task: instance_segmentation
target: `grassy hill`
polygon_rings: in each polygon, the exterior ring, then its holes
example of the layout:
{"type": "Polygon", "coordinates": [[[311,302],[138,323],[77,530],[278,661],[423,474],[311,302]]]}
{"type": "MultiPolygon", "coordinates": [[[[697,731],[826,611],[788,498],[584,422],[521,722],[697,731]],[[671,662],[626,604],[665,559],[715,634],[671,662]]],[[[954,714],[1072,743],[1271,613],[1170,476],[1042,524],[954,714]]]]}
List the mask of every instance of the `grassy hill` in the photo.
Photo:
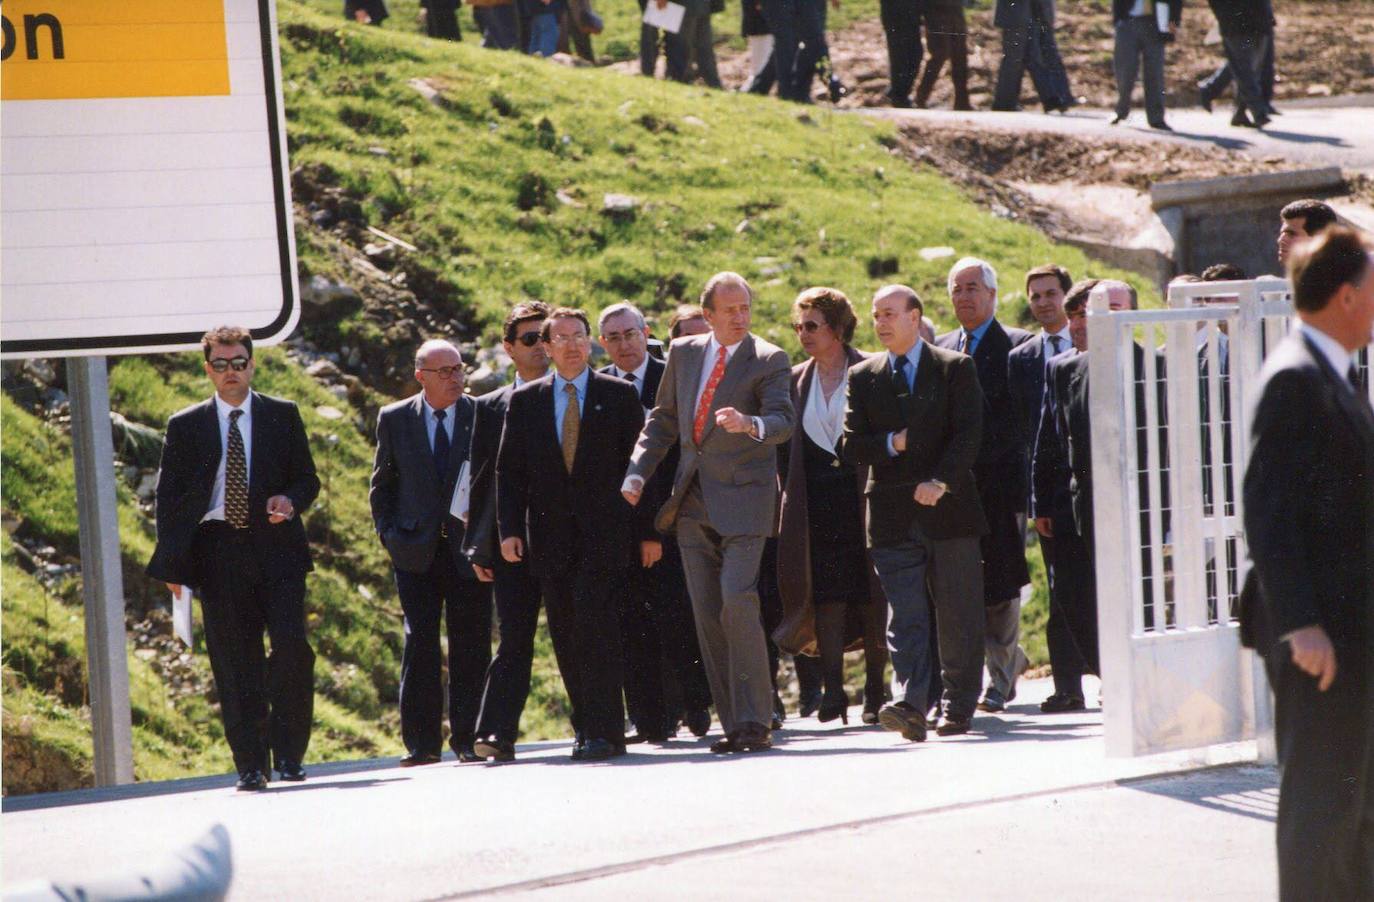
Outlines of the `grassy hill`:
{"type": "MultiPolygon", "coordinates": [[[[796,353],[785,311],[799,290],[815,284],[837,285],[861,303],[881,282],[906,281],[918,288],[938,322],[952,322],[942,286],[950,258],[925,259],[920,250],[946,246],[988,258],[1006,274],[1004,319],[1025,320],[1017,273],[1052,258],[1079,274],[1090,268],[1079,251],[1050,244],[1039,232],[982,211],[951,184],[896,155],[892,129],[867,118],[590,70],[424,39],[403,21],[414,3],[393,3],[397,16],[382,30],[343,23],[335,2],[279,2],[283,72],[302,279],[319,276],[358,287],[362,301],[310,319],[303,329],[310,355],[334,352],[354,386],[335,392],[306,372],[300,352],[262,352],[258,387],[300,401],[325,489],[305,520],[319,566],[310,579],[308,615],[316,651],[317,724],[310,760],[398,753],[396,701],[401,635],[399,607],[382,550],[372,535],[365,498],[371,451],[371,417],[378,403],[406,389],[399,378],[418,335],[436,332],[489,343],[509,302],[528,296],[595,309],[628,298],[659,314],[694,296],[709,273],[723,268],[743,272],[759,289],[755,329],[796,353]],[[383,230],[416,248],[385,247],[368,227],[383,230]],[[605,195],[632,196],[627,209],[604,212],[605,195]]],[[[4,791],[8,793],[68,787],[91,780],[85,699],[74,496],[70,449],[60,403],[44,411],[26,377],[10,366],[0,421],[0,480],[7,537],[3,542],[4,791]]],[[[227,770],[202,641],[188,657],[169,640],[165,591],[140,575],[152,547],[152,523],[134,488],[144,475],[124,458],[120,507],[136,728],[136,770],[140,780],[227,770]]],[[[208,394],[194,354],[112,360],[112,405],[131,422],[160,429],[169,413],[208,394]]],[[[566,729],[565,703],[546,638],[541,633],[533,696],[523,726],[527,737],[558,735],[566,729]]],[[[1043,592],[1026,613],[1032,656],[1043,661],[1043,592]]],[[[632,3],[615,0],[611,22],[633,26],[632,3]]],[[[865,324],[857,344],[876,346],[865,324]]]]}

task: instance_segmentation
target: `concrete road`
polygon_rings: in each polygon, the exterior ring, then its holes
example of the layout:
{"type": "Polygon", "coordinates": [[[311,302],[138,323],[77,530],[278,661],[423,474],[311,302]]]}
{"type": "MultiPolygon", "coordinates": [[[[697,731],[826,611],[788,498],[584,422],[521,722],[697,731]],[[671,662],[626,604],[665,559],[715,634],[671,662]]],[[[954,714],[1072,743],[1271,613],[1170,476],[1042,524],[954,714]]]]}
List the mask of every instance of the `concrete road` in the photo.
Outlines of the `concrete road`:
{"type": "Polygon", "coordinates": [[[600,765],[569,762],[566,742],[523,746],[515,763],[396,769],[394,760],[312,766],[305,784],[278,784],[263,794],[236,794],[228,777],[11,799],[2,806],[4,885],[35,878],[82,879],[138,866],[222,822],[234,843],[234,899],[422,899],[498,893],[583,894],[625,890],[644,898],[729,898],[747,889],[803,898],[863,888],[943,897],[994,898],[1034,886],[1057,898],[1101,898],[1105,886],[1113,895],[1199,898],[1243,887],[1251,897],[1272,895],[1272,828],[1262,804],[1214,801],[1242,790],[1262,796],[1274,786],[1272,770],[1207,770],[1185,781],[1118,782],[1253,760],[1252,743],[1139,759],[1106,759],[1099,711],[1055,717],[1039,715],[1037,702],[1050,692],[1049,681],[1026,682],[1007,714],[978,717],[969,736],[912,744],[877,728],[849,725],[790,720],[773,752],[723,759],[708,752],[709,740],[676,741],[600,765]],[[1079,881],[1027,883],[1039,870],[1070,855],[1079,881]]]}
{"type": "Polygon", "coordinates": [[[872,109],[864,112],[890,119],[933,123],[952,122],[977,128],[1017,131],[1049,131],[1089,139],[1097,137],[1222,147],[1259,157],[1279,157],[1304,167],[1340,166],[1347,171],[1374,172],[1374,97],[1358,96],[1315,101],[1295,101],[1279,104],[1284,113],[1262,131],[1230,126],[1231,109],[1225,102],[1215,105],[1213,114],[1195,107],[1168,110],[1166,118],[1174,133],[1162,133],[1147,127],[1142,110],[1135,110],[1125,124],[1110,126],[1111,111],[1081,108],[1062,116],[1029,111],[1010,113],[983,111],[964,114],[946,110],[912,110],[872,109]]]}

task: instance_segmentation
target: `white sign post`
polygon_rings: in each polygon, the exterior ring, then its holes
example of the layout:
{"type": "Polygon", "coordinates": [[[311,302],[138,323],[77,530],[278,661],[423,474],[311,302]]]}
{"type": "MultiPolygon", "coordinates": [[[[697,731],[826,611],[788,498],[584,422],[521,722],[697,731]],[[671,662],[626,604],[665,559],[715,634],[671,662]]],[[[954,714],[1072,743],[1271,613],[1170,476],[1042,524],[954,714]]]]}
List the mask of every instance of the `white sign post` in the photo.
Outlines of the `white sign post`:
{"type": "Polygon", "coordinates": [[[248,327],[257,346],[278,343],[293,331],[298,317],[293,233],[273,0],[145,0],[123,4],[94,0],[6,0],[0,14],[0,358],[75,356],[69,368],[97,784],[133,781],[128,680],[105,355],[197,349],[202,333],[221,323],[248,327]]]}

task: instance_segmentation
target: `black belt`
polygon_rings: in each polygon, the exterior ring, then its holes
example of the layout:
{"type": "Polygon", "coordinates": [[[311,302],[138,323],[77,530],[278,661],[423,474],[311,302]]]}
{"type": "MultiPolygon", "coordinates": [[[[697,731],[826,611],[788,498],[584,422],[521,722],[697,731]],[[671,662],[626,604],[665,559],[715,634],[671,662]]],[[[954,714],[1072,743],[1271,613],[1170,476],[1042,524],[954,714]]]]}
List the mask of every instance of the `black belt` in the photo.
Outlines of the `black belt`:
{"type": "Polygon", "coordinates": [[[224,520],[213,519],[200,522],[199,528],[205,534],[221,538],[231,538],[236,540],[245,541],[249,535],[249,526],[236,527],[224,520]]]}

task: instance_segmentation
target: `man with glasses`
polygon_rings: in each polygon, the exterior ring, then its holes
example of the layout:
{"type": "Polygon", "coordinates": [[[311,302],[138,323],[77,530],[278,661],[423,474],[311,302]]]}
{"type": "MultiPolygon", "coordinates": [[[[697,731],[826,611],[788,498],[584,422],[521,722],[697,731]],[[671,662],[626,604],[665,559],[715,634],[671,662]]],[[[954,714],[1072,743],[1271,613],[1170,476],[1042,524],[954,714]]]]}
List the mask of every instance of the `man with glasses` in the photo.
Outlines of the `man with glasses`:
{"type": "MultiPolygon", "coordinates": [[[[641,740],[663,741],[676,734],[679,722],[684,719],[696,737],[709,731],[711,699],[695,634],[680,553],[674,537],[656,534],[641,541],[622,593],[620,613],[625,656],[625,688],[630,717],[641,740]],[[673,701],[670,706],[666,684],[671,684],[673,701]]],[[[646,322],[641,312],[630,303],[618,303],[603,310],[598,322],[599,340],[613,362],[600,372],[629,382],[638,391],[642,407],[652,411],[666,365],[648,354],[646,322]]],[[[671,493],[678,451],[672,450],[669,462],[651,482],[649,511],[652,516],[671,493]]]]}
{"type": "Polygon", "coordinates": [[[303,761],[312,723],[314,654],[305,636],[305,574],[313,567],[301,518],[320,490],[302,419],[294,403],[250,391],[254,370],[251,333],[240,327],[221,326],[203,335],[204,371],[216,388],[212,398],[176,413],[168,422],[157,489],[157,544],[146,574],[165,583],[175,595],[190,586],[200,595],[207,648],[219,698],[225,734],[232,750],[240,792],[265,789],[273,763],[284,781],[304,781],[303,761]],[[271,657],[265,655],[261,636],[265,629],[271,641],[271,657]]]}
{"type": "Polygon", "coordinates": [[[589,369],[590,327],[586,314],[574,308],[557,308],[540,330],[556,371],[550,376],[524,386],[512,393],[497,461],[497,512],[502,558],[512,564],[527,561],[531,572],[541,583],[554,650],[571,704],[575,734],[574,760],[597,761],[625,754],[621,653],[616,590],[631,562],[635,541],[652,538],[652,525],[635,516],[618,489],[645,414],[636,391],[625,381],[589,369]]]}
{"type": "Polygon", "coordinates": [[[400,683],[401,735],[407,752],[400,762],[402,768],[440,762],[444,700],[443,663],[439,632],[441,616],[447,624],[449,742],[460,762],[478,761],[473,746],[485,671],[490,658],[491,595],[475,576],[463,550],[464,528],[451,509],[463,464],[467,462],[476,404],[464,394],[465,377],[460,352],[450,342],[437,339],[424,342],[416,352],[414,374],[421,389],[417,394],[382,408],[377,419],[377,446],[369,496],[375,528],[391,558],[404,619],[405,636],[400,683]]]}

